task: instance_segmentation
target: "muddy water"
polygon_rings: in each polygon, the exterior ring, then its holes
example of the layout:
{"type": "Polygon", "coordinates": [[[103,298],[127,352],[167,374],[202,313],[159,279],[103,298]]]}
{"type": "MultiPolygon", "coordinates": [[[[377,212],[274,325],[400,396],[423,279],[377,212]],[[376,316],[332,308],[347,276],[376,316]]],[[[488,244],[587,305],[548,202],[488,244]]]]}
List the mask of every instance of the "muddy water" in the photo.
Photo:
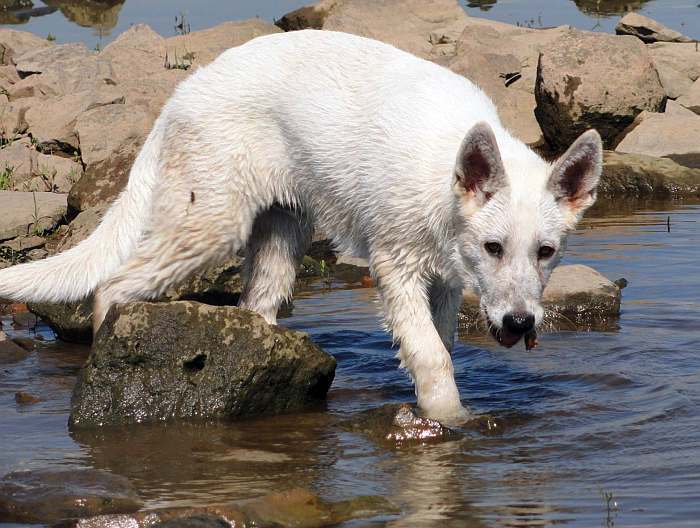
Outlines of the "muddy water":
{"type": "Polygon", "coordinates": [[[148,507],[222,503],[297,486],[308,487],[331,501],[361,495],[379,495],[390,499],[403,513],[347,526],[543,526],[559,524],[574,526],[697,526],[700,521],[700,235],[700,205],[618,203],[599,206],[572,237],[567,261],[592,264],[611,278],[627,277],[621,320],[604,332],[561,332],[542,335],[540,349],[501,349],[487,338],[462,337],[454,355],[457,378],[463,398],[476,412],[494,414],[500,427],[490,434],[467,430],[459,440],[392,451],[344,428],[341,422],[384,404],[413,400],[412,387],[394,359],[390,341],[378,322],[375,290],[316,289],[295,299],[292,315],[281,323],[307,332],[338,359],[338,372],[326,407],[304,414],[227,424],[193,424],[144,426],[71,435],[66,427],[70,390],[88,350],[52,341],[50,330],[12,328],[8,316],[3,321],[7,333],[44,337],[44,345],[22,358],[0,358],[0,474],[23,468],[89,467],[106,469],[132,479],[148,507]],[[23,390],[43,400],[31,405],[16,404],[14,394],[23,390]]]}
{"type": "MultiPolygon", "coordinates": [[[[9,5],[0,10],[0,25],[30,31],[43,37],[51,35],[60,43],[83,41],[89,48],[104,46],[134,23],[146,23],[164,36],[172,36],[178,31],[175,26],[184,14],[186,24],[192,31],[210,27],[227,20],[240,20],[257,17],[272,21],[297,8],[314,2],[307,0],[245,0],[241,1],[205,0],[70,0],[36,0],[32,2],[7,2],[9,5]]],[[[531,27],[542,27],[570,24],[581,29],[612,32],[620,16],[629,11],[638,11],[694,38],[700,39],[700,9],[697,1],[681,0],[460,0],[461,4],[470,15],[531,27]]]]}

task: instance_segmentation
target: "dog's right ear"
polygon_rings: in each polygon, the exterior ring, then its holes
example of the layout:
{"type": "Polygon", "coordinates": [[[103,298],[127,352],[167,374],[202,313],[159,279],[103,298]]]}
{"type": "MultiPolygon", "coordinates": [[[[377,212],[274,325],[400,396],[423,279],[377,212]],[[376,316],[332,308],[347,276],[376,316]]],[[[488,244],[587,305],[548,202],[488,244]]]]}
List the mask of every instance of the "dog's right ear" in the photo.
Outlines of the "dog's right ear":
{"type": "Polygon", "coordinates": [[[478,208],[482,206],[499,190],[507,184],[504,168],[495,136],[490,126],[484,122],[479,122],[470,129],[463,140],[458,153],[455,168],[457,192],[478,208]]]}

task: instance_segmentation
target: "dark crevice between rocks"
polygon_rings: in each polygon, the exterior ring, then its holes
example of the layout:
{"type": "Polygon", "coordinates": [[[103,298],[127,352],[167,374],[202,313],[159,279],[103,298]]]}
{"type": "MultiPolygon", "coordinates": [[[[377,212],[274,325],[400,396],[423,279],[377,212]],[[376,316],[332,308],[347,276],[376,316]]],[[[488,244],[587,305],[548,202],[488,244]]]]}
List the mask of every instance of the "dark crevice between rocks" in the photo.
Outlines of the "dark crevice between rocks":
{"type": "Polygon", "coordinates": [[[207,358],[207,354],[199,354],[193,358],[193,359],[183,362],[183,369],[185,372],[192,373],[201,371],[205,367],[207,358]]]}

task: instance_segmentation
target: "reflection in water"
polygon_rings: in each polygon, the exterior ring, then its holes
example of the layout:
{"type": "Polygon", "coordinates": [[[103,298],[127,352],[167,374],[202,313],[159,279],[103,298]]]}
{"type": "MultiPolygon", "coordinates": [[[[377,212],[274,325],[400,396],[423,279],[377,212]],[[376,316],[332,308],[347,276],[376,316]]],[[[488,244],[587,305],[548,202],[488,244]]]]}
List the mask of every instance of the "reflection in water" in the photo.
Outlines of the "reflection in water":
{"type": "Polygon", "coordinates": [[[471,0],[467,2],[467,7],[474,8],[478,8],[482,11],[488,11],[495,5],[496,5],[498,0],[471,0]]]}
{"type": "Polygon", "coordinates": [[[43,0],[44,6],[35,7],[32,0],[0,0],[0,24],[25,24],[33,17],[38,17],[54,13],[58,10],[70,21],[82,27],[95,28],[101,34],[108,34],[117,24],[120,11],[125,0],[43,0]]]}
{"type": "Polygon", "coordinates": [[[597,16],[616,16],[640,9],[651,0],[573,0],[580,11],[587,14],[597,16]]]}
{"type": "Polygon", "coordinates": [[[34,7],[32,0],[0,0],[0,24],[8,24],[15,25],[27,23],[32,17],[37,17],[47,15],[56,11],[56,7],[48,7],[44,6],[38,7],[34,7]]]}
{"type": "Polygon", "coordinates": [[[58,8],[65,17],[72,22],[82,27],[88,27],[95,28],[101,34],[108,34],[117,24],[120,11],[125,0],[43,0],[46,4],[54,8],[58,8]]]}

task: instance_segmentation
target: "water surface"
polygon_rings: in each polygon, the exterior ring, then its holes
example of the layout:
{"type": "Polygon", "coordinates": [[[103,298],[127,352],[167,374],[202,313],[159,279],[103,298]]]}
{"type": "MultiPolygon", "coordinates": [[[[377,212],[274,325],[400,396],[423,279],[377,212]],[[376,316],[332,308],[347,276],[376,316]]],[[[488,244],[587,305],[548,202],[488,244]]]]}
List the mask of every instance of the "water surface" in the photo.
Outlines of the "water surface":
{"type": "MultiPolygon", "coordinates": [[[[332,501],[359,495],[383,495],[399,507],[402,513],[347,526],[696,526],[700,517],[700,300],[700,205],[669,203],[618,203],[597,206],[571,238],[567,262],[591,264],[612,279],[627,277],[621,318],[606,331],[584,332],[565,331],[543,335],[536,350],[502,349],[487,337],[463,335],[453,355],[458,384],[464,401],[478,412],[497,416],[502,428],[490,435],[467,430],[461,440],[391,451],[343,428],[340,422],[387,403],[414,401],[413,390],[405,374],[399,371],[389,337],[381,330],[374,289],[317,289],[296,297],[292,314],[280,324],[309,332],[315,341],[338,359],[338,371],[325,408],[306,413],[227,424],[170,424],[112,429],[70,435],[66,427],[70,393],[77,370],[86,357],[87,349],[50,341],[50,331],[38,329],[49,341],[45,347],[17,362],[0,364],[0,474],[21,468],[90,467],[107,469],[132,479],[149,507],[213,504],[252,497],[294,486],[307,487],[332,501]],[[45,399],[31,406],[16,405],[13,393],[22,389],[45,399]]],[[[6,316],[4,329],[17,335],[27,331],[12,330],[6,316]]]]}

